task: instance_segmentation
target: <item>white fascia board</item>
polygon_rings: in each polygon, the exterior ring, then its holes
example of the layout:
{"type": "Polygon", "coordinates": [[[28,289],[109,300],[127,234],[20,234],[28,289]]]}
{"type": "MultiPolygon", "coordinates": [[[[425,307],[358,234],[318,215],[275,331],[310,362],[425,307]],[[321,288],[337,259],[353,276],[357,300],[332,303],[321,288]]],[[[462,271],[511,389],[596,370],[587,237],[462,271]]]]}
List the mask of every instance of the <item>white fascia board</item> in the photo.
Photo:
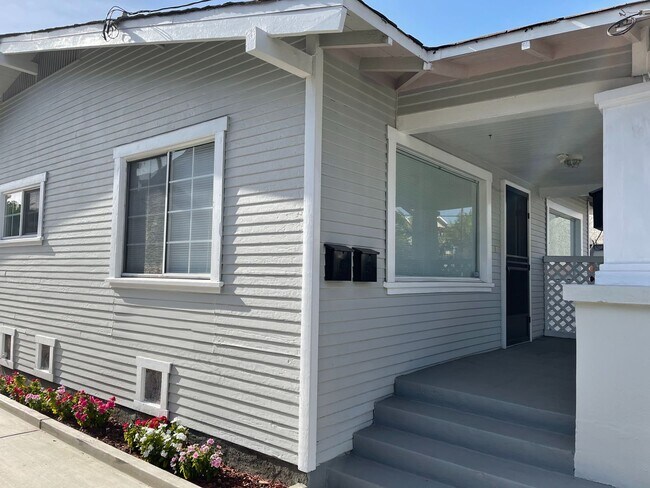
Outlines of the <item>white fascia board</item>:
{"type": "MultiPolygon", "coordinates": [[[[454,45],[441,47],[430,53],[429,62],[478,52],[500,47],[567,33],[602,26],[610,25],[620,20],[620,8],[616,7],[605,11],[590,13],[575,17],[527,27],[484,38],[474,39],[454,45]]],[[[629,6],[628,11],[633,12],[650,8],[650,2],[644,2],[629,6]]]]}
{"type": "Polygon", "coordinates": [[[96,24],[58,29],[47,32],[26,33],[0,39],[0,53],[8,54],[131,45],[236,40],[245,39],[247,33],[257,27],[273,37],[286,37],[343,32],[347,11],[339,0],[314,2],[297,4],[290,0],[283,0],[276,3],[253,3],[246,5],[235,5],[213,10],[205,10],[181,13],[177,15],[157,16],[128,20],[119,23],[119,32],[116,38],[105,41],[102,36],[102,24],[96,24]]]}
{"type": "Polygon", "coordinates": [[[635,83],[634,78],[619,78],[610,80],[588,82],[484,101],[408,114],[397,116],[397,130],[410,134],[429,132],[483,124],[547,114],[558,113],[594,107],[594,94],[635,83]]]}
{"type": "Polygon", "coordinates": [[[419,57],[424,61],[428,61],[430,54],[427,50],[399,29],[388,22],[366,5],[356,0],[342,0],[342,3],[348,11],[356,15],[366,22],[374,28],[382,32],[392,39],[396,43],[400,45],[413,54],[419,57]]]}

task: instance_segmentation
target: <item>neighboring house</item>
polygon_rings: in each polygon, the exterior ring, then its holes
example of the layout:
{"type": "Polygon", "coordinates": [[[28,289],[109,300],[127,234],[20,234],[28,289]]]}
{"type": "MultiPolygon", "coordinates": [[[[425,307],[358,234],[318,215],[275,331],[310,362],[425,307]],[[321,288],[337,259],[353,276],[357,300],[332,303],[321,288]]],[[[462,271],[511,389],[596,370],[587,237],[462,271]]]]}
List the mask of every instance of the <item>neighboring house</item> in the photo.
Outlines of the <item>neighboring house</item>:
{"type": "MultiPolygon", "coordinates": [[[[609,37],[606,29],[621,18],[618,7],[435,48],[423,46],[359,0],[269,0],[121,18],[105,41],[102,22],[0,36],[0,181],[2,233],[0,237],[0,364],[103,397],[115,395],[120,404],[148,414],[169,414],[193,428],[292,464],[322,483],[328,462],[353,449],[353,434],[372,424],[374,403],[393,394],[396,377],[443,362],[498,349],[550,335],[575,337],[576,321],[560,295],[563,281],[553,282],[548,271],[558,263],[571,272],[598,264],[589,257],[588,193],[605,185],[606,257],[595,286],[570,287],[577,306],[578,349],[576,475],[625,487],[650,485],[647,382],[644,378],[650,256],[647,240],[649,142],[648,23],[640,22],[625,35],[609,37]],[[554,285],[563,323],[556,328],[549,294],[554,285]],[[613,321],[624,333],[610,332],[613,321]]],[[[427,473],[394,458],[405,487],[431,476],[451,485],[456,474],[427,473]]],[[[562,443],[570,442],[562,480],[573,480],[573,416],[562,412],[562,443]]],[[[544,366],[525,378],[528,385],[552,385],[553,354],[546,354],[544,366]]],[[[359,486],[368,471],[359,460],[339,486],[359,486]]],[[[650,8],[650,1],[625,6],[628,13],[650,8]]],[[[501,416],[513,421],[517,413],[502,403],[501,416]]],[[[383,478],[365,486],[391,486],[388,473],[383,478]]],[[[492,439],[481,448],[490,452],[501,444],[492,439]]],[[[571,362],[564,375],[573,386],[571,362]]]]}

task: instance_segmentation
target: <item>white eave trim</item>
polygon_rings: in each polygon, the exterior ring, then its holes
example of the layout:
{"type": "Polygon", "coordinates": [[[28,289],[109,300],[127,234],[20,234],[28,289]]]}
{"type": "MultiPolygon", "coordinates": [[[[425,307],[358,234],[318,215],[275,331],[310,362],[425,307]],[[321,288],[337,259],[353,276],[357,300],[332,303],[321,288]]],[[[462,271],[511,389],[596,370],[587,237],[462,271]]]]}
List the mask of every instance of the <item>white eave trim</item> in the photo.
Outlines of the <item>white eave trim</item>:
{"type": "MultiPolygon", "coordinates": [[[[620,12],[620,7],[613,7],[610,9],[597,12],[587,13],[573,17],[555,21],[551,21],[536,25],[526,26],[512,31],[476,39],[472,39],[453,45],[441,47],[430,53],[429,62],[463,55],[524,42],[591,28],[613,24],[621,19],[620,12]]],[[[650,8],[650,2],[643,2],[628,6],[630,12],[650,8]]]]}
{"type": "Polygon", "coordinates": [[[115,39],[103,40],[101,23],[57,29],[46,32],[26,33],[0,39],[0,54],[15,54],[33,52],[108,47],[127,45],[236,40],[245,39],[247,33],[256,28],[261,29],[273,37],[286,37],[343,32],[347,11],[341,1],[319,1],[306,4],[288,0],[282,0],[274,3],[255,3],[227,6],[213,10],[200,10],[192,12],[180,12],[176,15],[152,16],[122,21],[119,25],[119,34],[115,39]]]}

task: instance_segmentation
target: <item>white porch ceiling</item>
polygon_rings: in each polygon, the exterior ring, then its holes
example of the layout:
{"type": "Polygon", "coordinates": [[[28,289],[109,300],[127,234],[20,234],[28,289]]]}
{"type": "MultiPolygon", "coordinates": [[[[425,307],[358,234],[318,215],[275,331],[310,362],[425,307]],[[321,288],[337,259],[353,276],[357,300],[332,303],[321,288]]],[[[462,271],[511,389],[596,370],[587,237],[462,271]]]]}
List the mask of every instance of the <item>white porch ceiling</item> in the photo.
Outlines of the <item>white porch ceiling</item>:
{"type": "Polygon", "coordinates": [[[594,189],[602,184],[602,117],[597,108],[579,110],[510,120],[420,134],[417,137],[446,151],[488,169],[495,167],[507,173],[538,187],[580,186],[593,184],[594,189]],[[558,153],[583,154],[584,160],[578,168],[568,168],[559,163],[556,157],[558,153]]]}

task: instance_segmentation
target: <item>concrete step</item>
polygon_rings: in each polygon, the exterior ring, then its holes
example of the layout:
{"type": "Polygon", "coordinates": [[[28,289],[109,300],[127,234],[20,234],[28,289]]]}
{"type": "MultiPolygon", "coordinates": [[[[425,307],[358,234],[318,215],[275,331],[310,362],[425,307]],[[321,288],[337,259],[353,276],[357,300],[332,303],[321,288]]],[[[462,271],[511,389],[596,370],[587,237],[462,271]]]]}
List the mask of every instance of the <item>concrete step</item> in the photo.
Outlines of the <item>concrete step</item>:
{"type": "Polygon", "coordinates": [[[573,455],[574,441],[573,436],[512,423],[490,417],[486,417],[441,406],[398,397],[392,397],[375,404],[375,424],[424,436],[433,438],[471,449],[572,475],[574,467],[573,455]]]}
{"type": "Polygon", "coordinates": [[[576,478],[566,474],[548,470],[461,447],[441,441],[397,430],[379,426],[373,426],[356,433],[354,439],[354,454],[358,456],[429,479],[433,479],[456,487],[471,488],[595,488],[603,485],[576,478]]]}
{"type": "Polygon", "coordinates": [[[395,387],[395,394],[400,397],[438,405],[484,416],[488,416],[510,422],[569,435],[574,435],[575,429],[575,417],[555,411],[543,410],[525,405],[508,402],[486,396],[482,396],[457,390],[448,389],[418,381],[407,375],[396,378],[395,387]]]}
{"type": "Polygon", "coordinates": [[[348,455],[340,458],[327,469],[327,488],[454,488],[451,486],[434,480],[428,479],[397,469],[392,468],[361,458],[352,455],[348,455]]]}

